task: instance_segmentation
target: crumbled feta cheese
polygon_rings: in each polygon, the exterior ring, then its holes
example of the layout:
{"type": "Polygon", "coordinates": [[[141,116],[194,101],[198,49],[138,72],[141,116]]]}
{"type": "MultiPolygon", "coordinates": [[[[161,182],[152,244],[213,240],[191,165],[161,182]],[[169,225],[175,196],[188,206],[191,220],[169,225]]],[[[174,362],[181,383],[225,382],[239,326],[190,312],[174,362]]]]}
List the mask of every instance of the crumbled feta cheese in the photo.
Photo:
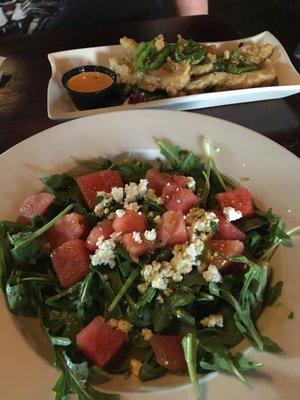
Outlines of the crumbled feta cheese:
{"type": "Polygon", "coordinates": [[[232,207],[224,207],[223,212],[228,222],[229,221],[234,221],[239,219],[243,217],[243,213],[242,215],[241,211],[237,210],[232,207]]]}
{"type": "Polygon", "coordinates": [[[142,242],[141,236],[139,232],[133,231],[132,234],[132,236],[135,242],[139,243],[143,243],[142,242]]]}
{"type": "Polygon", "coordinates": [[[138,199],[140,199],[144,195],[147,190],[148,180],[146,179],[141,179],[139,183],[140,184],[133,183],[135,182],[129,182],[131,183],[125,185],[125,201],[126,203],[130,203],[134,202],[138,199]]]}
{"type": "Polygon", "coordinates": [[[142,335],[144,339],[144,340],[149,341],[151,338],[153,334],[153,333],[150,329],[146,328],[143,328],[142,331],[142,335]]]}
{"type": "Polygon", "coordinates": [[[157,196],[154,190],[150,188],[145,192],[144,197],[146,200],[150,200],[150,201],[154,202],[159,205],[163,204],[163,201],[161,197],[157,196]]]}
{"type": "Polygon", "coordinates": [[[127,333],[132,329],[133,325],[127,321],[122,319],[119,319],[118,322],[117,330],[118,329],[126,333],[127,333]]]}
{"type": "Polygon", "coordinates": [[[162,216],[158,215],[154,218],[154,222],[157,224],[159,224],[161,221],[161,217],[162,216]]]}
{"type": "Polygon", "coordinates": [[[161,304],[165,303],[164,302],[164,300],[162,296],[160,295],[159,294],[156,298],[157,301],[161,304]]]}
{"type": "Polygon", "coordinates": [[[211,222],[213,221],[218,224],[219,220],[214,212],[207,212],[203,209],[199,208],[192,208],[188,214],[186,220],[187,228],[191,235],[192,240],[202,234],[200,233],[205,233],[212,236],[212,229],[211,222]]]}
{"type": "Polygon", "coordinates": [[[222,277],[217,268],[215,265],[210,265],[207,270],[203,272],[203,276],[206,281],[211,282],[219,283],[222,279],[222,277]]]}
{"type": "Polygon", "coordinates": [[[190,177],[187,177],[187,188],[193,191],[194,191],[196,186],[196,182],[195,182],[194,178],[190,177]]]}
{"type": "Polygon", "coordinates": [[[127,333],[132,329],[133,325],[127,321],[122,319],[117,320],[117,319],[112,318],[107,322],[112,328],[121,330],[122,331],[126,333],[127,333]]]}
{"type": "Polygon", "coordinates": [[[110,268],[114,268],[116,263],[115,258],[115,253],[114,251],[116,246],[115,241],[111,239],[103,240],[103,236],[100,236],[100,237],[97,242],[97,249],[94,255],[91,256],[91,261],[92,265],[96,266],[97,265],[106,264],[110,266],[110,268]]]}
{"type": "Polygon", "coordinates": [[[148,214],[148,218],[150,218],[150,219],[154,217],[154,214],[151,210],[148,214]]]}
{"type": "Polygon", "coordinates": [[[108,206],[112,203],[113,199],[113,197],[109,194],[105,192],[101,191],[99,192],[97,192],[97,197],[102,197],[102,200],[96,205],[94,209],[94,213],[97,217],[101,217],[102,215],[106,213],[107,214],[109,213],[109,209],[108,206]]]}
{"type": "Polygon", "coordinates": [[[125,210],[121,209],[119,209],[115,211],[117,217],[120,218],[124,216],[125,214],[125,210]]]}
{"type": "Polygon", "coordinates": [[[122,232],[113,232],[110,236],[111,239],[116,242],[120,241],[122,239],[121,235],[122,237],[122,232]]]}
{"type": "Polygon", "coordinates": [[[130,203],[125,203],[124,206],[125,209],[131,211],[138,211],[140,207],[137,202],[134,202],[130,203]]]}
{"type": "Polygon", "coordinates": [[[147,230],[144,232],[144,236],[146,240],[151,241],[155,241],[156,239],[156,235],[157,237],[155,229],[151,229],[153,230],[147,230]]]}
{"type": "Polygon", "coordinates": [[[111,191],[111,194],[113,198],[116,202],[121,204],[123,203],[124,191],[123,187],[113,187],[111,191]]]}
{"type": "Polygon", "coordinates": [[[148,284],[146,283],[142,283],[137,286],[137,287],[140,294],[146,293],[145,292],[148,288],[148,284]]]}
{"type": "Polygon", "coordinates": [[[210,328],[212,328],[216,326],[221,327],[223,327],[223,316],[219,314],[213,315],[215,314],[212,314],[207,317],[203,318],[200,322],[203,326],[210,328]]]}
{"type": "Polygon", "coordinates": [[[117,328],[118,326],[118,320],[113,318],[107,321],[108,326],[109,325],[113,328],[117,328]]]}
{"type": "Polygon", "coordinates": [[[136,359],[131,359],[130,362],[131,370],[133,375],[137,377],[139,376],[140,368],[141,370],[142,362],[140,360],[136,359]]]}

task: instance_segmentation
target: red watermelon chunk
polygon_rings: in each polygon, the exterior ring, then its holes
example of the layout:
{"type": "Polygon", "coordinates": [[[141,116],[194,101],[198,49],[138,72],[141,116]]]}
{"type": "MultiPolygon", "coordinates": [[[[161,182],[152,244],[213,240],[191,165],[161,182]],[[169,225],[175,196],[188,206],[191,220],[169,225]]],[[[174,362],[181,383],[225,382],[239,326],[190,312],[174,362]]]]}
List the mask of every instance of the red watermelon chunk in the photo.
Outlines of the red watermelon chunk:
{"type": "Polygon", "coordinates": [[[156,169],[151,169],[147,171],[146,178],[148,180],[149,184],[149,188],[153,189],[155,191],[156,195],[160,196],[162,193],[163,188],[165,187],[167,183],[173,183],[179,185],[177,186],[185,187],[187,183],[187,178],[183,176],[179,175],[173,175],[166,173],[162,173],[160,172],[156,169]]]}
{"type": "Polygon", "coordinates": [[[218,232],[214,237],[215,239],[234,240],[239,240],[244,241],[246,238],[246,234],[239,229],[232,223],[228,221],[220,211],[213,211],[217,216],[219,220],[218,225],[218,232]]]}
{"type": "Polygon", "coordinates": [[[186,363],[182,346],[182,337],[178,335],[153,335],[150,340],[150,343],[153,349],[156,359],[157,363],[174,373],[184,373],[186,370],[186,363]]]}
{"type": "Polygon", "coordinates": [[[216,265],[217,268],[221,268],[226,265],[230,257],[242,254],[244,250],[244,245],[241,241],[237,240],[220,240],[212,239],[207,243],[206,261],[210,264],[216,265]]]}
{"type": "Polygon", "coordinates": [[[254,207],[253,200],[251,194],[245,187],[241,187],[227,192],[216,194],[216,198],[222,210],[226,207],[231,207],[238,211],[242,213],[244,218],[251,218],[254,213],[254,207]]]}
{"type": "Polygon", "coordinates": [[[60,283],[65,287],[70,287],[79,282],[85,277],[90,270],[89,266],[90,262],[89,252],[86,246],[85,241],[79,239],[75,239],[65,243],[61,246],[54,250],[51,254],[51,256],[53,267],[58,276],[60,283]]]}
{"type": "Polygon", "coordinates": [[[121,232],[124,234],[128,233],[132,233],[133,231],[140,232],[144,232],[147,228],[147,221],[145,216],[143,213],[136,211],[126,210],[123,216],[119,217],[117,215],[113,222],[113,228],[115,232],[121,232]]]}
{"type": "Polygon", "coordinates": [[[105,240],[110,238],[110,235],[114,232],[113,228],[113,224],[111,220],[106,219],[106,220],[101,221],[92,229],[87,238],[87,246],[89,250],[94,251],[97,249],[97,242],[100,236],[102,236],[105,240]]]}
{"type": "Polygon", "coordinates": [[[52,250],[60,246],[64,243],[70,241],[74,239],[84,239],[87,237],[89,225],[85,217],[77,213],[73,212],[64,216],[64,217],[49,229],[46,234],[46,239],[50,246],[52,250]]]}
{"type": "Polygon", "coordinates": [[[110,194],[112,187],[123,187],[123,182],[121,177],[118,171],[110,170],[102,170],[104,171],[99,171],[85,175],[75,177],[78,186],[84,198],[90,209],[94,209],[97,192],[103,191],[110,194]]]}
{"type": "Polygon", "coordinates": [[[128,339],[128,335],[120,330],[112,328],[109,324],[107,324],[102,316],[97,316],[84,328],[76,336],[76,342],[79,349],[90,359],[92,363],[100,368],[105,367],[117,354],[123,345],[128,339]]]}
{"type": "Polygon", "coordinates": [[[185,214],[187,214],[191,208],[198,206],[200,199],[190,190],[179,186],[174,184],[167,184],[164,188],[162,192],[162,196],[165,207],[169,210],[176,211],[181,211],[185,214]]]}
{"type": "Polygon", "coordinates": [[[188,240],[188,236],[183,214],[181,211],[166,211],[162,216],[161,220],[159,224],[157,236],[161,247],[173,247],[174,245],[186,242],[188,240]]]}
{"type": "Polygon", "coordinates": [[[35,193],[27,197],[23,202],[20,208],[18,221],[23,222],[31,222],[32,218],[36,215],[45,216],[49,206],[54,202],[55,196],[51,194],[44,192],[35,193]]]}
{"type": "Polygon", "coordinates": [[[141,239],[141,242],[137,242],[134,238],[132,234],[133,233],[128,233],[123,236],[123,244],[125,248],[132,257],[139,257],[143,255],[146,255],[154,251],[156,247],[154,242],[146,240],[143,234],[140,235],[141,239]]]}

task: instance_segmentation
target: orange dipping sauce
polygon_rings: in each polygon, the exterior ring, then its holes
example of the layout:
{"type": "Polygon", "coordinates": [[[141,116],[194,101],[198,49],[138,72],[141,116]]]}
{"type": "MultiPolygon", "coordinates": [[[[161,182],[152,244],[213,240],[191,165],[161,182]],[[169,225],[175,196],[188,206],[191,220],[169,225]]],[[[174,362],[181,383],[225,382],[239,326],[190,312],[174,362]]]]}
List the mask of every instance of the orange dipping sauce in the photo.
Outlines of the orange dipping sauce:
{"type": "Polygon", "coordinates": [[[94,92],[100,91],[107,88],[113,84],[113,79],[107,74],[97,71],[90,71],[88,72],[84,72],[74,76],[69,79],[66,85],[69,89],[73,91],[85,93],[94,92]]]}

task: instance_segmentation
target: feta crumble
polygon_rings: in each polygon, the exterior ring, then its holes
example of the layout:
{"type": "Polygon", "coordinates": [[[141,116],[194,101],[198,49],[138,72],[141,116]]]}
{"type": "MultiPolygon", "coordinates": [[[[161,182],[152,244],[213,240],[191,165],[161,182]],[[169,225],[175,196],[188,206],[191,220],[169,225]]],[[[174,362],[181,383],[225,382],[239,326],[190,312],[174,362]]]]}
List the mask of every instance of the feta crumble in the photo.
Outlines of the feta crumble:
{"type": "Polygon", "coordinates": [[[195,190],[196,184],[196,183],[193,177],[187,177],[187,188],[193,191],[195,190]]]}
{"type": "Polygon", "coordinates": [[[203,276],[205,280],[209,282],[213,282],[217,283],[221,282],[222,278],[221,274],[220,273],[215,265],[210,265],[207,270],[203,272],[203,276]]]}
{"type": "Polygon", "coordinates": [[[145,292],[148,288],[148,284],[146,283],[142,283],[138,285],[137,288],[140,294],[146,293],[145,292]]]}
{"type": "Polygon", "coordinates": [[[112,328],[121,330],[122,331],[126,333],[127,333],[132,329],[133,325],[127,321],[122,319],[118,319],[111,318],[113,319],[108,320],[108,322],[107,322],[112,328]]]}
{"type": "Polygon", "coordinates": [[[144,340],[149,341],[151,338],[153,334],[152,330],[151,330],[147,328],[143,328],[142,331],[142,335],[144,339],[144,340]]]}
{"type": "Polygon", "coordinates": [[[157,303],[163,304],[164,302],[164,298],[160,295],[159,294],[156,298],[156,300],[159,302],[157,303]]]}
{"type": "Polygon", "coordinates": [[[219,220],[214,212],[208,212],[203,209],[199,208],[192,208],[188,214],[186,220],[187,228],[191,235],[192,240],[193,240],[201,235],[201,233],[205,233],[209,235],[213,235],[211,223],[213,221],[218,224],[219,220]]]}
{"type": "Polygon", "coordinates": [[[109,213],[109,209],[108,206],[112,203],[113,199],[112,195],[107,193],[103,191],[99,191],[98,193],[97,191],[97,197],[102,197],[102,200],[95,206],[94,210],[94,214],[98,217],[102,217],[104,215],[102,214],[107,214],[109,213]]]}
{"type": "Polygon", "coordinates": [[[203,318],[200,322],[203,326],[210,328],[217,327],[215,326],[222,327],[223,327],[223,316],[219,314],[212,314],[207,317],[203,318]]]}
{"type": "Polygon", "coordinates": [[[228,222],[229,221],[234,221],[239,219],[243,217],[243,213],[242,215],[241,211],[237,210],[232,207],[224,207],[223,212],[228,222]]]}
{"type": "Polygon", "coordinates": [[[136,200],[141,198],[145,194],[147,190],[148,180],[146,179],[141,179],[139,183],[140,184],[133,183],[135,182],[129,182],[131,183],[125,185],[125,202],[127,203],[131,203],[136,201],[136,200]]]}
{"type": "Polygon", "coordinates": [[[110,268],[114,268],[116,263],[115,256],[115,252],[114,252],[116,245],[113,239],[111,239],[103,240],[103,236],[100,236],[100,237],[97,242],[97,249],[95,253],[95,254],[90,256],[92,265],[94,266],[98,265],[105,264],[110,266],[110,268]]]}
{"type": "Polygon", "coordinates": [[[130,361],[131,371],[134,376],[138,377],[139,375],[140,370],[142,365],[142,362],[140,360],[136,359],[131,359],[130,361]]]}
{"type": "Polygon", "coordinates": [[[124,216],[125,214],[125,210],[121,209],[119,209],[115,211],[117,217],[120,218],[124,216]]]}
{"type": "Polygon", "coordinates": [[[156,239],[156,235],[157,237],[155,229],[151,229],[153,230],[147,230],[144,232],[144,236],[146,240],[151,241],[155,241],[156,239]]]}
{"type": "Polygon", "coordinates": [[[130,203],[125,203],[124,206],[125,209],[131,211],[138,211],[140,207],[137,202],[134,202],[130,203]]]}
{"type": "Polygon", "coordinates": [[[121,204],[123,203],[124,191],[123,187],[113,187],[111,191],[111,194],[113,198],[116,202],[121,204]]]}
{"type": "Polygon", "coordinates": [[[145,193],[143,197],[145,198],[143,199],[149,200],[156,203],[156,204],[161,205],[163,204],[163,201],[161,197],[157,196],[154,190],[150,188],[145,193]]]}
{"type": "Polygon", "coordinates": [[[140,243],[142,243],[142,239],[140,233],[135,231],[133,231],[132,234],[132,236],[135,242],[140,243]]]}

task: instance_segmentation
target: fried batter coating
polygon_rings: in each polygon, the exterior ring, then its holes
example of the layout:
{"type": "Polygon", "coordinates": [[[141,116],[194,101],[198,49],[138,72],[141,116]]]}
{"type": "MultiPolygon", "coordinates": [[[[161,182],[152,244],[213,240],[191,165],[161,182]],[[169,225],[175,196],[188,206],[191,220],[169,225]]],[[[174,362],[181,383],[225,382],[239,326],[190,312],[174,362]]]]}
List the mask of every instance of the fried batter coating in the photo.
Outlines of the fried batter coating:
{"type": "Polygon", "coordinates": [[[273,52],[274,48],[272,45],[268,44],[261,45],[249,43],[245,43],[240,48],[239,46],[238,51],[248,58],[253,62],[258,65],[260,64],[269,58],[270,58],[273,52]]]}

